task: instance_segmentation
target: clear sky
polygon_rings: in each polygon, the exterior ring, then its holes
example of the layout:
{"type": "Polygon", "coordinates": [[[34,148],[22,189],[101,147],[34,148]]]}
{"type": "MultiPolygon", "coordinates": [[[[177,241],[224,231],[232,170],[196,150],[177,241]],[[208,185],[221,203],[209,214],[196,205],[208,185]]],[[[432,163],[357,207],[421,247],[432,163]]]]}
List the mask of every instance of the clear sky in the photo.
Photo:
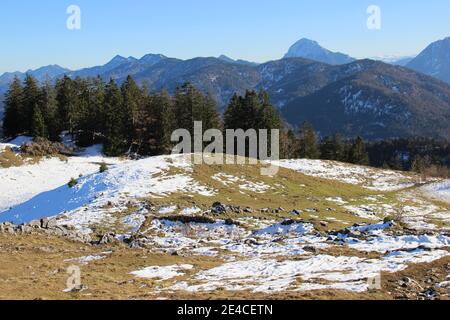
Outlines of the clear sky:
{"type": "Polygon", "coordinates": [[[69,0],[0,0],[0,7],[0,73],[7,71],[25,70],[51,64],[58,64],[72,69],[103,64],[116,55],[140,57],[147,53],[161,53],[171,57],[187,58],[225,54],[231,57],[261,62],[280,58],[296,40],[305,37],[315,40],[328,49],[344,52],[358,58],[391,55],[401,56],[418,53],[430,43],[450,35],[450,0],[241,0],[69,0]],[[370,30],[366,27],[367,7],[373,4],[381,8],[381,30],[370,30]],[[67,7],[74,4],[81,8],[81,30],[67,30],[67,7]]]}

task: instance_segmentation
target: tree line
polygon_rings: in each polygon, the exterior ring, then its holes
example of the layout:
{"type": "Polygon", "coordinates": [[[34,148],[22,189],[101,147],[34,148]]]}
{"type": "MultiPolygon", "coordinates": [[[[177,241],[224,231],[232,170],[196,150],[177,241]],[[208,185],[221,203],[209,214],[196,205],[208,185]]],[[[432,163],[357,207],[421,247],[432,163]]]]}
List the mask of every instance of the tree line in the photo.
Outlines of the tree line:
{"type": "Polygon", "coordinates": [[[130,75],[120,86],[112,79],[106,84],[100,77],[87,79],[79,78],[72,79],[66,76],[53,83],[47,81],[41,86],[32,75],[27,75],[23,83],[16,77],[5,96],[5,112],[3,124],[3,134],[7,137],[14,137],[18,135],[29,135],[35,138],[39,137],[54,141],[60,141],[62,132],[73,135],[78,146],[85,147],[102,142],[105,155],[116,156],[133,153],[144,156],[160,155],[170,153],[175,143],[171,141],[172,132],[177,129],[187,129],[194,137],[194,121],[202,121],[203,132],[209,129],[283,129],[283,122],[277,111],[270,103],[266,92],[247,91],[244,96],[235,95],[231,100],[223,121],[214,98],[209,94],[205,94],[189,83],[179,86],[172,96],[164,90],[150,93],[147,87],[138,85],[130,75]]]}
{"type": "Polygon", "coordinates": [[[139,86],[130,75],[120,86],[112,79],[106,83],[100,78],[71,78],[66,76],[53,82],[46,81],[41,85],[32,75],[27,75],[23,82],[16,77],[12,82],[5,96],[5,112],[3,124],[3,134],[7,137],[14,137],[18,135],[29,135],[59,142],[63,131],[73,135],[77,144],[82,147],[103,143],[105,155],[117,156],[131,153],[146,156],[169,154],[175,143],[171,141],[171,133],[177,129],[187,129],[193,137],[194,121],[202,121],[204,131],[211,129],[280,129],[280,157],[285,158],[302,158],[331,160],[403,170],[421,171],[433,165],[448,166],[449,147],[447,142],[415,138],[366,142],[360,137],[353,139],[346,139],[337,133],[330,137],[320,137],[311,124],[306,122],[300,125],[300,131],[295,131],[286,124],[270,101],[269,95],[264,91],[247,90],[243,95],[234,94],[222,117],[217,110],[217,105],[212,95],[203,93],[190,83],[186,83],[178,87],[172,95],[163,90],[151,93],[146,86],[139,86]]]}

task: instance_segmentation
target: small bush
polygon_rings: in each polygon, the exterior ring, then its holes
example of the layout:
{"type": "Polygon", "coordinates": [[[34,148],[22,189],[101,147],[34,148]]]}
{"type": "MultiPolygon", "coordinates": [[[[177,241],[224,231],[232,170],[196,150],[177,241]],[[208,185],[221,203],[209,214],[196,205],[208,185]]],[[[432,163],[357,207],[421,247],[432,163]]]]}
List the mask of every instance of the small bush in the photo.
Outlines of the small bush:
{"type": "Polygon", "coordinates": [[[108,167],[106,163],[102,162],[100,165],[100,167],[99,172],[102,173],[106,172],[108,169],[108,167]]]}
{"type": "Polygon", "coordinates": [[[78,182],[75,178],[71,178],[68,184],[69,188],[72,188],[78,184],[78,182]]]}
{"type": "Polygon", "coordinates": [[[21,146],[21,153],[27,156],[37,157],[41,157],[61,155],[73,155],[73,149],[68,147],[62,143],[56,142],[52,142],[46,139],[42,138],[36,138],[34,141],[26,143],[21,146]]]}
{"type": "Polygon", "coordinates": [[[23,159],[12,151],[11,148],[7,147],[3,152],[0,152],[0,167],[3,168],[15,167],[23,165],[23,159]]]}

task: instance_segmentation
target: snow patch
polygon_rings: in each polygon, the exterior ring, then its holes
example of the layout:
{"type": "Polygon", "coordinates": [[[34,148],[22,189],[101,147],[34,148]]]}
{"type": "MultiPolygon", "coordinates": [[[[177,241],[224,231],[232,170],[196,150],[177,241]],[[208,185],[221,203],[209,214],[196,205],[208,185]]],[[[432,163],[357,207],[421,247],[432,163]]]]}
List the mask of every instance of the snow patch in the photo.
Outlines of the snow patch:
{"type": "Polygon", "coordinates": [[[136,276],[136,277],[148,279],[158,279],[161,281],[167,280],[175,277],[184,275],[185,273],[181,271],[191,270],[194,266],[187,264],[183,264],[179,265],[175,265],[162,267],[158,266],[153,266],[149,267],[136,271],[129,273],[136,276]]]}

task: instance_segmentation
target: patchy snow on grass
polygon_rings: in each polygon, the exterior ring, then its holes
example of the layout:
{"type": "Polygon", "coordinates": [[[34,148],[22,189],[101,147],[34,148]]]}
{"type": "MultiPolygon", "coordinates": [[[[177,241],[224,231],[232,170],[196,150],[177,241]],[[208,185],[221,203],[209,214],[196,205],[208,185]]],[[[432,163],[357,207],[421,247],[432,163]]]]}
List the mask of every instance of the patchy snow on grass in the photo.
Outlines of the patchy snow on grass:
{"type": "Polygon", "coordinates": [[[135,213],[122,218],[122,223],[132,229],[131,232],[135,232],[139,230],[142,225],[145,221],[146,219],[144,215],[137,213],[135,213]]]}
{"type": "Polygon", "coordinates": [[[158,210],[158,213],[163,215],[165,214],[169,214],[174,212],[179,208],[176,206],[172,206],[168,207],[163,207],[158,210]]]}
{"type": "Polygon", "coordinates": [[[340,205],[344,205],[349,203],[348,202],[343,200],[341,197],[329,197],[325,199],[327,201],[336,203],[340,205]]]}
{"type": "Polygon", "coordinates": [[[271,187],[261,182],[249,182],[249,181],[245,183],[240,185],[239,188],[242,190],[250,191],[256,193],[263,193],[267,192],[270,188],[271,187]]]}
{"type": "Polygon", "coordinates": [[[362,251],[386,253],[399,250],[405,250],[409,251],[422,248],[431,249],[436,249],[450,247],[450,237],[443,235],[413,235],[391,236],[384,233],[384,230],[389,228],[390,224],[381,224],[370,225],[363,227],[352,228],[355,230],[369,233],[367,239],[358,239],[350,237],[346,235],[339,235],[338,239],[343,240],[345,244],[351,248],[362,251]]]}
{"type": "Polygon", "coordinates": [[[445,180],[447,181],[436,183],[435,183],[422,187],[422,192],[423,192],[428,196],[433,199],[434,199],[448,203],[450,203],[450,180],[445,180]]]}
{"type": "Polygon", "coordinates": [[[246,191],[249,191],[257,193],[263,193],[267,192],[271,187],[262,182],[256,182],[248,181],[248,179],[242,177],[238,177],[222,173],[218,173],[210,177],[214,180],[221,182],[225,187],[230,187],[236,184],[239,184],[239,189],[246,191]]]}
{"type": "Polygon", "coordinates": [[[333,161],[301,159],[289,160],[272,161],[272,164],[285,168],[297,171],[306,175],[339,181],[350,184],[360,185],[369,189],[383,191],[393,191],[403,189],[414,185],[412,178],[399,172],[388,170],[384,170],[342,163],[333,161]]]}
{"type": "Polygon", "coordinates": [[[260,235],[262,236],[267,235],[271,236],[276,235],[284,235],[292,233],[294,233],[298,235],[303,235],[309,233],[310,233],[314,230],[313,225],[309,224],[299,223],[295,223],[289,224],[287,225],[278,223],[270,226],[263,229],[258,230],[253,233],[256,235],[260,235]]]}
{"type": "Polygon", "coordinates": [[[282,261],[257,258],[249,260],[230,262],[214,268],[197,273],[192,279],[197,284],[191,284],[187,281],[180,282],[173,285],[169,290],[180,290],[193,292],[202,291],[212,291],[220,289],[232,291],[248,290],[267,293],[285,291],[299,291],[321,289],[339,289],[357,292],[367,291],[369,284],[368,279],[379,276],[381,272],[397,272],[405,269],[408,263],[430,262],[448,255],[448,251],[428,251],[418,250],[413,252],[404,252],[381,259],[367,259],[356,257],[321,255],[307,256],[300,260],[288,260],[282,261]]]}
{"type": "Polygon", "coordinates": [[[186,274],[182,271],[192,270],[193,266],[188,264],[182,264],[180,265],[175,265],[160,267],[162,266],[155,266],[147,267],[143,269],[129,273],[136,276],[136,277],[148,279],[158,279],[162,281],[166,280],[186,274]]]}
{"type": "Polygon", "coordinates": [[[384,223],[379,223],[366,225],[353,227],[350,228],[351,230],[355,230],[361,232],[365,232],[379,230],[385,230],[390,228],[393,226],[393,222],[388,222],[384,223]]]}
{"type": "Polygon", "coordinates": [[[247,233],[243,229],[235,225],[227,225],[224,221],[220,220],[214,223],[189,223],[175,222],[167,220],[160,220],[156,219],[152,221],[150,228],[145,232],[152,231],[157,233],[162,232],[169,237],[181,237],[179,238],[188,237],[199,239],[231,239],[235,237],[243,236],[247,233]]]}
{"type": "Polygon", "coordinates": [[[213,180],[221,182],[224,186],[229,186],[240,181],[241,179],[238,177],[231,175],[230,175],[223,173],[217,173],[211,177],[213,180]]]}
{"type": "Polygon", "coordinates": [[[203,211],[200,208],[196,207],[193,207],[189,208],[185,208],[182,210],[181,210],[180,214],[182,215],[186,215],[190,216],[200,212],[203,211]]]}
{"type": "Polygon", "coordinates": [[[352,206],[348,205],[343,207],[348,210],[351,213],[359,217],[366,219],[373,220],[377,220],[378,218],[372,207],[368,205],[362,206],[352,206]]]}
{"type": "Polygon", "coordinates": [[[89,262],[101,260],[105,258],[105,256],[95,255],[88,255],[90,256],[85,256],[77,258],[69,259],[64,260],[64,262],[74,262],[79,263],[85,265],[87,265],[89,262]]]}

